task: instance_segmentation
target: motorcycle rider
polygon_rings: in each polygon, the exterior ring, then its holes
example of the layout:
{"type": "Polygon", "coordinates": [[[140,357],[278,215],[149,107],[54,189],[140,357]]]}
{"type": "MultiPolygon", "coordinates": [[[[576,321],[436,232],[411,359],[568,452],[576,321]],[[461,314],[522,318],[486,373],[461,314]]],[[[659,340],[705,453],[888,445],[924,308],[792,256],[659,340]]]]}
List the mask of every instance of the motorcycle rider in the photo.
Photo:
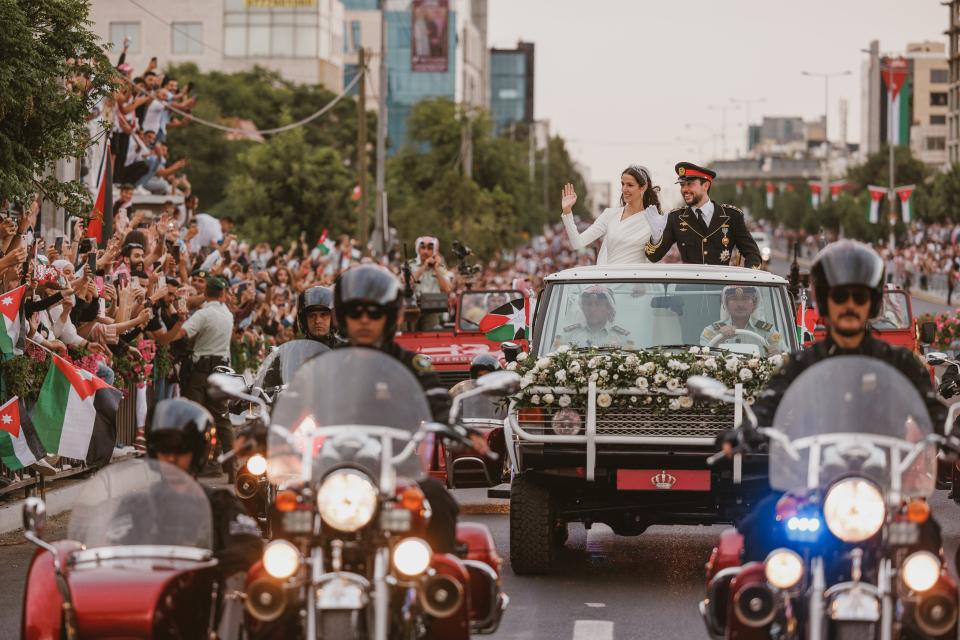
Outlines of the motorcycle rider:
{"type": "MultiPolygon", "coordinates": [[[[146,449],[149,457],[174,465],[196,478],[211,456],[211,444],[215,431],[213,418],[203,406],[184,397],[158,401],[146,430],[146,449]]],[[[248,515],[239,500],[228,489],[214,489],[201,484],[210,502],[214,529],[213,552],[218,561],[217,569],[223,578],[246,571],[262,556],[262,541],[256,520],[248,515]]]]}
{"type": "MultiPolygon", "coordinates": [[[[852,355],[873,357],[884,361],[900,371],[916,388],[925,401],[933,425],[941,430],[946,414],[945,407],[938,399],[932,387],[927,369],[911,351],[888,344],[870,335],[869,321],[879,313],[883,296],[884,262],[876,252],[866,244],[849,240],[841,240],[828,245],[817,255],[811,268],[811,275],[817,308],[827,327],[827,337],[792,356],[784,356],[787,362],[772,377],[752,407],[760,426],[771,426],[780,401],[790,384],[810,366],[827,358],[852,355]]],[[[782,494],[774,492],[758,502],[751,511],[737,526],[744,539],[744,561],[761,560],[777,545],[774,539],[782,527],[776,527],[776,506],[782,494]]],[[[720,446],[729,456],[740,437],[755,449],[764,446],[764,438],[752,429],[744,429],[739,433],[727,430],[718,439],[720,446]]],[[[931,517],[923,534],[925,547],[939,549],[939,527],[931,517]]]]}
{"type": "Polygon", "coordinates": [[[472,387],[472,382],[489,373],[500,370],[501,366],[499,360],[493,355],[489,353],[486,353],[475,356],[471,362],[470,371],[470,379],[459,382],[450,389],[449,393],[452,398],[472,387]]]}
{"type": "Polygon", "coordinates": [[[307,339],[318,341],[332,348],[336,348],[345,344],[344,340],[338,336],[333,323],[333,291],[330,287],[318,286],[311,286],[299,294],[297,304],[297,323],[299,329],[307,339]]]}

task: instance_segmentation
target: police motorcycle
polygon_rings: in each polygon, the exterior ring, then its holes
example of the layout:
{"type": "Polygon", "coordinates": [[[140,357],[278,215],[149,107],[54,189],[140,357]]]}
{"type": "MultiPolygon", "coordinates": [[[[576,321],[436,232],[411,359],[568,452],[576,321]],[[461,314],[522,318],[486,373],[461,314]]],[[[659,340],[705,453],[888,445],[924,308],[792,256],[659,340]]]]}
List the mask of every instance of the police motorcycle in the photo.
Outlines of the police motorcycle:
{"type": "Polygon", "coordinates": [[[229,633],[217,627],[220,604],[228,600],[219,581],[213,550],[213,527],[210,504],[201,486],[191,476],[172,465],[154,459],[104,468],[86,482],[73,509],[64,540],[44,541],[45,506],[41,498],[29,497],[22,508],[25,537],[38,547],[29,565],[24,593],[21,638],[182,638],[237,637],[237,626],[229,633]]]}
{"type": "MultiPolygon", "coordinates": [[[[278,487],[271,515],[274,540],[267,545],[261,562],[249,571],[246,589],[247,630],[253,638],[365,639],[420,638],[468,638],[471,633],[493,633],[509,600],[500,590],[500,560],[488,529],[480,524],[460,524],[457,529],[459,555],[434,553],[424,538],[432,510],[417,482],[426,476],[436,435],[469,441],[446,425],[432,423],[427,399],[418,381],[401,363],[376,350],[345,347],[304,363],[275,404],[267,437],[267,479],[278,487]]],[[[484,385],[469,393],[510,394],[519,384],[515,373],[484,376],[484,385]]],[[[229,379],[211,377],[212,383],[229,385],[229,379]]],[[[455,399],[451,417],[456,417],[460,403],[455,399]]]]}
{"type": "MultiPolygon", "coordinates": [[[[723,533],[707,564],[707,596],[699,606],[710,638],[840,639],[956,638],[957,630],[958,589],[947,573],[939,546],[939,529],[925,500],[935,489],[938,446],[945,439],[935,434],[923,400],[912,384],[893,367],[875,358],[848,356],[825,360],[808,368],[786,389],[771,427],[758,429],[769,441],[770,508],[754,510],[758,521],[723,533]],[[753,557],[766,556],[762,561],[743,561],[743,555],[754,544],[753,557]]],[[[687,389],[695,396],[730,402],[733,394],[711,378],[691,377],[687,389]]],[[[756,427],[756,419],[745,405],[746,421],[756,427]]],[[[743,443],[734,452],[747,449],[743,443]]]]}

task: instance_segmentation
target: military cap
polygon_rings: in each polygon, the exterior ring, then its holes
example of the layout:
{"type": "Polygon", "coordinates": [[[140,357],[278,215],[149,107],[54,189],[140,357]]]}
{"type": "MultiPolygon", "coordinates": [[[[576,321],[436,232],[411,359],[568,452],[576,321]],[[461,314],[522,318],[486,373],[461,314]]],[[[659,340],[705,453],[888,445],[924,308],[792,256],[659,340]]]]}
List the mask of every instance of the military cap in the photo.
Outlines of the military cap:
{"type": "Polygon", "coordinates": [[[217,276],[206,276],[205,281],[206,287],[212,290],[221,291],[227,289],[229,285],[225,279],[221,277],[217,276]]]}
{"type": "Polygon", "coordinates": [[[716,178],[716,172],[708,168],[702,167],[693,163],[687,162],[680,162],[675,165],[675,170],[678,177],[677,183],[693,179],[706,179],[712,181],[716,178]]]}

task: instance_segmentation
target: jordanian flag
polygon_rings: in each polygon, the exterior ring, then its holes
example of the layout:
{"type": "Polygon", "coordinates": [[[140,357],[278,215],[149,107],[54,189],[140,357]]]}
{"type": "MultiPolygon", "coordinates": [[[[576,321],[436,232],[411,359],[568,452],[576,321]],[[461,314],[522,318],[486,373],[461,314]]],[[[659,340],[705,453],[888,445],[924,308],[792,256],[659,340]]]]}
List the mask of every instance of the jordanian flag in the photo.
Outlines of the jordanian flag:
{"type": "Polygon", "coordinates": [[[29,421],[25,424],[21,424],[21,416],[19,398],[14,396],[0,407],[0,461],[11,470],[17,470],[36,463],[37,459],[27,442],[25,430],[29,426],[29,421]]]}
{"type": "Polygon", "coordinates": [[[524,298],[514,300],[495,309],[482,318],[479,327],[489,340],[499,342],[522,339],[526,337],[527,326],[525,305],[524,298]]]}
{"type": "Polygon", "coordinates": [[[0,321],[2,325],[0,329],[0,353],[7,355],[21,354],[23,350],[23,343],[21,332],[23,321],[21,310],[22,301],[26,290],[26,284],[0,296],[0,321]]]}
{"type": "Polygon", "coordinates": [[[59,356],[51,355],[51,361],[32,415],[32,419],[42,443],[47,451],[65,457],[81,460],[92,466],[107,464],[112,456],[116,440],[116,412],[122,396],[120,391],[89,372],[78,368],[59,356]]]}

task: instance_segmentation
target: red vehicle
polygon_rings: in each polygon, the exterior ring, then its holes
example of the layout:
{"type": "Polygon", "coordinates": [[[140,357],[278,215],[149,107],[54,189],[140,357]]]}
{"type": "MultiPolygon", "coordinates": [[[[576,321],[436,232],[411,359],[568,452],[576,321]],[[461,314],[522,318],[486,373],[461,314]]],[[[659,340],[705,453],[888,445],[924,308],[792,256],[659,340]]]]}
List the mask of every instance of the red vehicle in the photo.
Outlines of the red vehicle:
{"type": "Polygon", "coordinates": [[[217,608],[219,577],[212,551],[213,527],[209,502],[197,481],[174,466],[150,459],[131,465],[105,468],[88,481],[79,503],[74,507],[65,540],[49,543],[42,539],[45,517],[44,501],[30,497],[23,506],[26,537],[40,547],[29,565],[23,604],[21,637],[36,640],[99,638],[165,638],[236,637],[243,604],[236,596],[227,596],[217,608]],[[232,607],[236,615],[225,614],[232,607]],[[218,628],[218,620],[223,620],[224,627],[218,628]]]}
{"type": "Polygon", "coordinates": [[[469,447],[442,445],[430,472],[431,476],[445,483],[451,488],[490,488],[509,480],[509,468],[503,428],[504,421],[508,414],[508,404],[501,399],[481,394],[469,394],[477,385],[472,381],[462,384],[459,395],[454,399],[455,406],[452,412],[458,422],[481,433],[487,441],[487,445],[493,455],[480,455],[469,447]]]}

